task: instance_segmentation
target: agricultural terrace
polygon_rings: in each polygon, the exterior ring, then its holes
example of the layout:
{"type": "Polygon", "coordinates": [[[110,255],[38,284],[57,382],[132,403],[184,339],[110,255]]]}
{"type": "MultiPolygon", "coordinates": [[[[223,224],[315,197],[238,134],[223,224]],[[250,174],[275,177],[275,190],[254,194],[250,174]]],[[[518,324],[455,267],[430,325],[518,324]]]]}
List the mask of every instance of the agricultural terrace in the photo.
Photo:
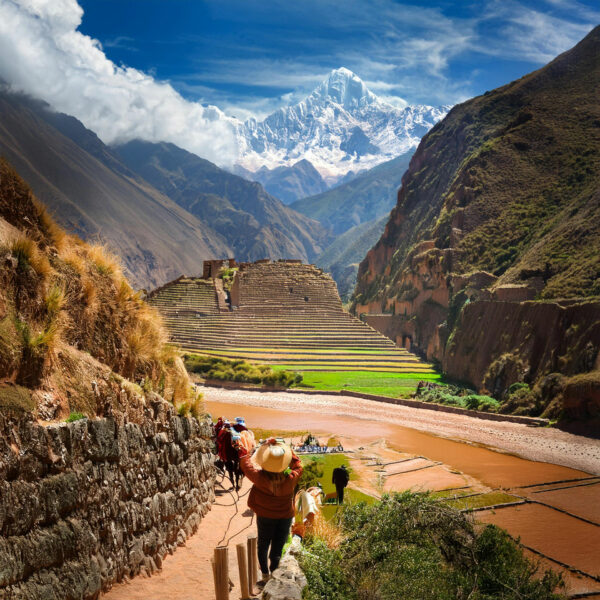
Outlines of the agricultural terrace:
{"type": "Polygon", "coordinates": [[[242,263],[237,268],[204,269],[205,278],[182,277],[151,293],[148,299],[162,314],[172,340],[187,353],[226,359],[239,359],[272,366],[276,371],[287,370],[302,373],[304,387],[327,390],[351,390],[398,397],[412,393],[420,380],[439,380],[439,376],[432,367],[344,310],[333,279],[314,266],[285,261],[262,261],[257,263],[242,263]]]}

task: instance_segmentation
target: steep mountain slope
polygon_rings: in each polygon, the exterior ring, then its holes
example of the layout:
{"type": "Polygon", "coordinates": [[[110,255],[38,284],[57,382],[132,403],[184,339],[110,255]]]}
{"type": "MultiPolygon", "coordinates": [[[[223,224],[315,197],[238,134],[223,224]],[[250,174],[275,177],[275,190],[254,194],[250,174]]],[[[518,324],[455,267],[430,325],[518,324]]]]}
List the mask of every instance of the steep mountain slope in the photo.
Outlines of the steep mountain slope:
{"type": "Polygon", "coordinates": [[[355,288],[359,264],[367,252],[381,237],[388,219],[388,214],[378,219],[360,224],[348,230],[336,238],[332,244],[316,259],[315,264],[330,274],[336,282],[341,298],[345,303],[349,300],[355,288]]]}
{"type": "Polygon", "coordinates": [[[187,211],[211,225],[227,241],[237,259],[251,261],[263,258],[294,258],[312,261],[331,240],[331,234],[317,222],[295,212],[265,192],[261,185],[224,171],[208,161],[168,143],[155,144],[137,140],[115,148],[122,160],[132,169],[187,211]]]}
{"type": "Polygon", "coordinates": [[[401,183],[402,176],[409,164],[413,152],[408,152],[360,174],[349,182],[338,186],[321,194],[294,202],[291,206],[294,210],[318,220],[325,226],[331,228],[335,234],[340,234],[355,226],[365,222],[376,220],[385,215],[389,214],[395,203],[396,192],[401,183]]]}
{"type": "MultiPolygon", "coordinates": [[[[396,315],[400,335],[408,337],[430,356],[438,358],[453,375],[497,391],[524,378],[532,383],[554,369],[569,374],[592,368],[600,345],[600,333],[592,322],[579,327],[576,343],[550,350],[543,361],[538,351],[547,341],[548,332],[528,328],[535,319],[513,324],[505,302],[515,302],[511,314],[517,314],[518,300],[600,296],[600,105],[597,98],[600,85],[600,28],[596,28],[582,42],[543,68],[505,86],[457,106],[424,137],[412,159],[383,235],[361,264],[354,302],[356,312],[387,312],[396,315]],[[466,341],[467,315],[475,313],[474,302],[489,302],[488,313],[479,312],[476,330],[500,343],[466,341]],[[481,351],[477,371],[468,352],[481,351]],[[579,342],[590,343],[585,360],[579,342]]],[[[570,340],[566,330],[557,339],[570,340]]]]}
{"type": "Polygon", "coordinates": [[[296,200],[324,192],[328,187],[318,172],[308,160],[303,159],[290,166],[282,166],[271,169],[264,167],[253,173],[238,165],[234,169],[235,173],[247,179],[261,183],[267,192],[279,199],[286,204],[290,204],[296,200]]]}
{"type": "Polygon", "coordinates": [[[74,118],[50,112],[44,104],[16,95],[3,92],[0,96],[0,151],[30,184],[38,197],[45,202],[62,225],[86,239],[97,239],[105,242],[120,256],[127,271],[136,287],[154,287],[184,272],[195,273],[200,259],[231,254],[225,239],[131,172],[95,135],[74,118]]]}
{"type": "MultiPolygon", "coordinates": [[[[140,422],[148,408],[142,388],[133,383],[144,379],[146,392],[158,392],[175,403],[192,401],[190,383],[180,358],[172,347],[165,345],[168,339],[159,314],[143,302],[120,272],[119,266],[99,246],[91,246],[61,229],[6,160],[0,158],[0,253],[3,257],[0,272],[0,409],[27,411],[44,420],[64,420],[72,412],[81,412],[88,416],[127,414],[129,422],[140,422]]],[[[153,393],[150,398],[155,403],[159,396],[153,393]]]]}
{"type": "Polygon", "coordinates": [[[401,109],[384,102],[368,90],[363,81],[348,69],[342,68],[336,70],[303,101],[295,105],[280,109],[260,122],[251,119],[238,126],[239,164],[254,173],[264,166],[270,169],[285,165],[289,166],[304,158],[311,162],[329,185],[335,183],[348,172],[370,168],[404,153],[417,146],[421,137],[447,113],[449,107],[411,106],[401,109]]]}

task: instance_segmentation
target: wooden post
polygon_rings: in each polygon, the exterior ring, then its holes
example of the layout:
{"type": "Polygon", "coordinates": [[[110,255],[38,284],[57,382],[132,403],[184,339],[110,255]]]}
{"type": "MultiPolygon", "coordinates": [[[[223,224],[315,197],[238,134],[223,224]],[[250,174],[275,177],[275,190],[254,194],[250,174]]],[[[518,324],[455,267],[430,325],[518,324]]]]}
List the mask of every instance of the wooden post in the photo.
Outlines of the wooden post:
{"type": "Polygon", "coordinates": [[[241,600],[247,600],[250,598],[249,585],[249,571],[246,552],[246,546],[243,542],[236,545],[240,583],[241,600]]]}
{"type": "Polygon", "coordinates": [[[257,555],[257,539],[256,534],[252,536],[248,536],[247,544],[248,564],[248,568],[249,576],[248,578],[250,591],[253,592],[257,582],[257,568],[258,564],[257,555]]]}
{"type": "Polygon", "coordinates": [[[214,570],[215,588],[216,600],[229,600],[229,584],[228,561],[228,548],[225,546],[220,546],[215,548],[214,553],[214,570]]]}

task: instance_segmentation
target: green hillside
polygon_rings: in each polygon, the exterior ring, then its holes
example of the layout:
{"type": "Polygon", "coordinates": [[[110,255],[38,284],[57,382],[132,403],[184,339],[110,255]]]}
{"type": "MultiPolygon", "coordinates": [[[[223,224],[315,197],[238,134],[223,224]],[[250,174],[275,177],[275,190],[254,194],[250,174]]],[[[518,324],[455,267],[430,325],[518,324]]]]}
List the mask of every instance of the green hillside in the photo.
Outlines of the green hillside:
{"type": "Polygon", "coordinates": [[[413,152],[409,152],[373,168],[346,183],[320,194],[297,201],[290,205],[295,210],[317,220],[325,226],[330,228],[338,235],[359,224],[376,219],[388,214],[395,203],[397,191],[401,183],[403,173],[407,168],[413,152]]]}
{"type": "Polygon", "coordinates": [[[532,283],[539,287],[539,297],[544,298],[598,295],[600,291],[600,107],[598,101],[598,85],[600,81],[600,29],[596,28],[580,44],[545,67],[505,86],[457,106],[424,137],[407,172],[386,232],[361,266],[356,301],[362,304],[408,292],[409,283],[402,273],[409,267],[407,256],[419,241],[433,240],[436,249],[453,249],[451,264],[445,266],[447,272],[466,273],[475,270],[486,270],[500,277],[500,283],[532,283]]]}

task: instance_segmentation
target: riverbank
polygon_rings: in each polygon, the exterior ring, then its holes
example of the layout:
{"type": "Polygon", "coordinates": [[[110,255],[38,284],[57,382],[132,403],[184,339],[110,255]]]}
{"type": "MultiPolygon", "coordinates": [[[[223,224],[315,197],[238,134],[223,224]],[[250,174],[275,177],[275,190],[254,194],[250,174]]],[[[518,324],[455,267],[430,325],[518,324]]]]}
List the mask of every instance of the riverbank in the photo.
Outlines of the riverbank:
{"type": "MultiPolygon", "coordinates": [[[[285,419],[290,430],[307,429],[312,414],[335,417],[351,417],[370,421],[372,425],[365,425],[363,432],[354,425],[357,434],[371,440],[378,438],[390,439],[384,430],[390,424],[435,435],[439,437],[483,446],[504,453],[513,454],[527,460],[558,465],[600,476],[600,440],[583,437],[552,428],[534,428],[514,423],[483,421],[469,416],[425,410],[409,407],[386,404],[345,396],[311,395],[277,392],[264,392],[233,390],[206,387],[202,389],[209,411],[212,403],[243,404],[246,408],[250,406],[289,412],[298,415],[297,420],[290,416],[285,419]]],[[[265,418],[265,413],[261,411],[261,418],[265,418]]],[[[281,414],[275,421],[281,422],[281,414]]]]}

